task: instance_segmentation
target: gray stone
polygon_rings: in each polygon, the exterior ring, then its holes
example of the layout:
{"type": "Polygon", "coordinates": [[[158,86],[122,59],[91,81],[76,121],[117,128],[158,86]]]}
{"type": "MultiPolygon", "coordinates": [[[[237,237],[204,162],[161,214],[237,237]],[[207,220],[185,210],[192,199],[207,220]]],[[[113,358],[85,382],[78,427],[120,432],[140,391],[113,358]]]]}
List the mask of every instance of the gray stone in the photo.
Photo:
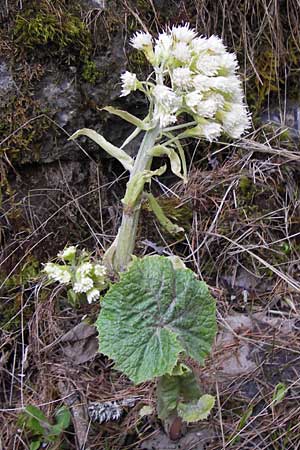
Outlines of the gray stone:
{"type": "Polygon", "coordinates": [[[82,3],[86,6],[90,8],[92,8],[104,10],[106,9],[106,0],[82,0],[82,3]]]}
{"type": "Polygon", "coordinates": [[[12,75],[6,63],[6,62],[0,60],[0,106],[3,100],[5,100],[6,96],[14,90],[15,90],[15,83],[12,75]]]}
{"type": "Polygon", "coordinates": [[[80,102],[80,95],[78,91],[75,87],[75,81],[74,76],[70,77],[52,74],[43,79],[40,87],[40,91],[37,93],[37,97],[46,109],[48,108],[55,114],[54,118],[60,127],[63,127],[70,123],[77,113],[78,106],[80,102]]]}
{"type": "Polygon", "coordinates": [[[290,100],[288,99],[285,104],[284,108],[275,107],[271,107],[264,111],[261,118],[263,123],[267,123],[273,125],[282,129],[283,130],[288,130],[289,134],[292,139],[299,139],[300,135],[300,102],[295,100],[290,100]]]}

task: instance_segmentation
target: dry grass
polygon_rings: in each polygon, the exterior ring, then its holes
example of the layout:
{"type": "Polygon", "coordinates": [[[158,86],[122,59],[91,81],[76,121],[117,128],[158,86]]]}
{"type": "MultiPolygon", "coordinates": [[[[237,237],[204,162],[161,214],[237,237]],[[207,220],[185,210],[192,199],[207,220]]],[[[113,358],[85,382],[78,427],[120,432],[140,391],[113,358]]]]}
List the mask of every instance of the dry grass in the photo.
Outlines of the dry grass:
{"type": "MultiPolygon", "coordinates": [[[[174,246],[174,239],[164,238],[162,229],[152,233],[151,240],[166,251],[180,254],[187,264],[198,272],[199,277],[208,281],[218,301],[219,327],[226,326],[226,317],[234,313],[245,313],[250,316],[259,311],[270,317],[299,318],[299,235],[298,160],[296,151],[269,144],[246,139],[232,146],[220,144],[195,156],[188,183],[185,187],[180,183],[168,187],[159,183],[164,197],[179,197],[181,203],[192,205],[193,214],[191,231],[174,246]]],[[[13,329],[2,328],[1,350],[3,355],[1,362],[1,415],[5,424],[2,430],[2,444],[4,448],[21,449],[28,447],[28,439],[23,431],[18,431],[16,420],[24,404],[39,405],[51,419],[57,406],[66,400],[59,387],[62,380],[67,387],[67,399],[75,393],[84,407],[91,402],[99,402],[138,396],[144,404],[153,404],[152,385],[133,388],[126,378],[111,370],[112,364],[99,356],[91,362],[77,366],[64,359],[60,338],[86,315],[93,321],[97,316],[98,306],[87,306],[73,311],[65,301],[63,292],[58,290],[52,293],[31,280],[22,287],[18,285],[4,290],[2,300],[8,306],[19,298],[20,309],[11,320],[15,325],[13,329]]],[[[297,403],[299,392],[299,336],[297,332],[283,336],[274,329],[257,328],[249,334],[238,333],[232,351],[237,351],[244,339],[258,352],[258,364],[255,372],[237,377],[229,383],[224,383],[215,378],[216,367],[211,363],[200,371],[204,385],[217,395],[219,406],[208,425],[214,428],[215,439],[208,449],[296,449],[299,441],[299,410],[297,403]],[[278,406],[271,407],[275,385],[283,381],[289,389],[285,398],[278,406]],[[249,418],[241,426],[242,418],[249,411],[249,418]],[[216,380],[215,384],[207,383],[208,378],[216,380]]],[[[158,424],[138,419],[138,406],[127,412],[121,423],[103,425],[89,424],[88,442],[91,449],[105,444],[110,448],[137,448],[137,442],[153,432],[158,424]]],[[[47,249],[51,238],[51,214],[35,230],[30,219],[31,233],[26,235],[29,245],[26,254],[30,254],[43,243],[47,249]]],[[[118,223],[104,208],[102,212],[103,229],[94,233],[91,243],[98,242],[99,253],[112,238],[111,223],[118,223]]],[[[67,209],[71,201],[92,230],[95,223],[80,206],[79,199],[68,185],[70,200],[55,211],[67,209]]],[[[68,448],[75,448],[75,437],[72,429],[67,435],[68,448]]],[[[21,252],[25,236],[12,251],[5,249],[7,261],[13,257],[12,253],[19,245],[21,252]]],[[[150,237],[141,235],[138,247],[144,254],[144,239],[150,237]]],[[[96,189],[100,192],[103,187],[99,185],[96,189]]],[[[108,186],[116,186],[113,180],[108,186]]],[[[147,215],[149,223],[154,220],[147,215]]]]}

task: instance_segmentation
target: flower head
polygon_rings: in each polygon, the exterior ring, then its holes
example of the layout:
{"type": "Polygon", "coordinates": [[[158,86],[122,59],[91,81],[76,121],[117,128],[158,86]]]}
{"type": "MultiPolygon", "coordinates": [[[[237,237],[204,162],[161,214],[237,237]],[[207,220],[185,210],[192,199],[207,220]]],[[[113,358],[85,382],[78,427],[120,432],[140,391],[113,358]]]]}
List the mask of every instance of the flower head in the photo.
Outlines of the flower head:
{"type": "Polygon", "coordinates": [[[104,277],[106,275],[107,271],[105,266],[99,264],[95,264],[94,267],[94,274],[98,277],[104,277]]]}
{"type": "Polygon", "coordinates": [[[77,276],[85,276],[90,275],[91,272],[93,268],[93,265],[89,262],[85,262],[80,265],[77,270],[76,273],[77,276]]]}
{"type": "Polygon", "coordinates": [[[74,283],[73,288],[74,292],[77,293],[85,293],[89,291],[93,288],[93,280],[89,277],[77,277],[77,281],[74,283]]]}
{"type": "Polygon", "coordinates": [[[176,122],[176,113],[181,105],[181,98],[177,96],[175,92],[170,88],[164,85],[158,85],[153,88],[153,93],[155,101],[154,116],[160,123],[160,126],[163,128],[171,124],[176,122]]]}
{"type": "Polygon", "coordinates": [[[143,84],[136,79],[136,75],[128,72],[122,75],[122,95],[126,95],[133,90],[140,89],[148,96],[152,105],[150,115],[154,122],[158,122],[162,129],[176,122],[179,115],[187,112],[199,126],[189,130],[196,137],[204,137],[212,141],[224,133],[234,138],[241,136],[243,132],[249,125],[249,115],[244,102],[244,96],[241,82],[237,75],[238,62],[235,54],[228,52],[222,40],[217,36],[213,35],[209,37],[199,36],[186,22],[185,24],[169,28],[159,34],[153,45],[152,37],[147,33],[139,32],[135,34],[131,41],[131,45],[137,49],[142,50],[154,68],[153,74],[143,84]],[[234,111],[239,111],[240,117],[235,117],[234,111]]]}
{"type": "Polygon", "coordinates": [[[212,141],[218,138],[222,131],[222,125],[216,122],[203,119],[202,119],[201,123],[199,123],[193,130],[193,134],[192,132],[191,136],[205,137],[207,140],[212,141]]]}
{"type": "Polygon", "coordinates": [[[184,42],[177,42],[172,52],[172,54],[175,58],[177,60],[180,62],[186,63],[186,62],[190,61],[191,55],[191,53],[188,45],[184,42]]]}
{"type": "Polygon", "coordinates": [[[221,39],[217,36],[215,35],[211,35],[207,40],[207,49],[211,51],[216,54],[225,54],[226,50],[226,48],[223,43],[221,39]]]}
{"type": "Polygon", "coordinates": [[[240,137],[244,131],[248,129],[250,125],[250,116],[244,104],[236,103],[238,104],[230,104],[229,106],[230,110],[226,111],[220,111],[219,116],[222,122],[224,131],[231,137],[236,139],[240,137]]]}
{"type": "Polygon", "coordinates": [[[185,89],[191,86],[192,79],[191,74],[192,76],[192,73],[189,68],[183,67],[178,67],[180,68],[175,68],[172,74],[171,73],[172,78],[172,81],[175,87],[177,87],[181,89],[185,89]]]}
{"type": "Polygon", "coordinates": [[[164,85],[160,85],[155,86],[153,90],[153,94],[156,100],[160,105],[173,112],[177,109],[180,104],[180,100],[174,91],[170,88],[164,85]]]}
{"type": "Polygon", "coordinates": [[[76,246],[69,246],[71,247],[66,247],[63,251],[59,252],[57,256],[61,259],[67,261],[68,261],[74,258],[76,254],[76,246]]]}
{"type": "Polygon", "coordinates": [[[174,39],[174,40],[188,43],[192,41],[196,36],[196,32],[192,29],[191,29],[189,24],[187,23],[186,23],[182,26],[173,26],[171,30],[171,34],[174,39]]]}
{"type": "Polygon", "coordinates": [[[173,43],[172,37],[168,34],[164,32],[162,33],[161,33],[156,41],[156,44],[154,50],[154,66],[158,66],[163,63],[166,63],[170,57],[171,53],[171,50],[173,43]]]}
{"type": "Polygon", "coordinates": [[[51,263],[47,263],[44,267],[43,271],[47,274],[50,280],[58,282],[62,284],[69,284],[71,280],[71,275],[67,266],[62,266],[58,264],[51,263]]]}
{"type": "Polygon", "coordinates": [[[212,55],[208,53],[202,53],[204,54],[200,54],[198,60],[196,64],[198,72],[203,74],[206,76],[213,76],[217,75],[217,74],[220,69],[220,59],[218,55],[212,55]]]}
{"type": "Polygon", "coordinates": [[[92,303],[100,298],[100,293],[98,289],[97,289],[94,288],[87,292],[86,292],[88,303],[92,303]]]}
{"type": "Polygon", "coordinates": [[[138,32],[131,38],[130,43],[132,46],[133,47],[138,50],[142,50],[146,47],[152,46],[152,36],[148,33],[142,32],[138,32]]]}
{"type": "Polygon", "coordinates": [[[121,96],[126,96],[130,94],[130,92],[131,92],[136,90],[138,85],[138,81],[135,73],[132,73],[128,71],[127,71],[121,75],[122,85],[122,86],[121,96]]]}

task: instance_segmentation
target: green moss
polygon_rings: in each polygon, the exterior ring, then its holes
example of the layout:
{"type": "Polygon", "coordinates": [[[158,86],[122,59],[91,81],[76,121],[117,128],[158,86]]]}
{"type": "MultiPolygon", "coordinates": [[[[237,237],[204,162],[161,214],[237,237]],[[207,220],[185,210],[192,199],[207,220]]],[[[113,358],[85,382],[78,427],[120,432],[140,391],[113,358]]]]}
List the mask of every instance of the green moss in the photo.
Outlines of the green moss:
{"type": "Polygon", "coordinates": [[[2,133],[7,139],[0,149],[0,156],[7,155],[10,161],[19,163],[22,162],[38,160],[42,143],[42,137],[51,125],[46,117],[40,117],[38,121],[34,122],[30,122],[31,119],[46,111],[41,110],[39,103],[31,97],[29,91],[27,95],[20,93],[19,97],[11,98],[6,105],[5,114],[2,115],[0,128],[2,133]],[[14,133],[15,129],[19,132],[14,133]]]}
{"type": "Polygon", "coordinates": [[[92,84],[95,84],[100,77],[101,75],[100,70],[99,72],[94,61],[90,60],[86,60],[83,65],[82,72],[82,76],[84,80],[92,84]]]}
{"type": "Polygon", "coordinates": [[[47,54],[51,56],[59,54],[71,57],[78,56],[84,59],[90,52],[92,44],[90,33],[83,21],[77,16],[67,12],[62,13],[61,11],[58,13],[50,12],[46,9],[42,7],[40,10],[30,9],[23,13],[16,16],[13,33],[14,37],[14,42],[20,51],[35,51],[38,49],[47,49],[47,54]]]}
{"type": "Polygon", "coordinates": [[[145,71],[148,68],[149,64],[145,56],[142,52],[132,51],[128,54],[128,62],[129,70],[138,73],[145,71]]]}
{"type": "MultiPolygon", "coordinates": [[[[5,277],[3,274],[0,279],[0,286],[4,283],[3,287],[3,291],[5,291],[5,301],[0,302],[0,327],[7,331],[16,331],[21,325],[21,316],[20,311],[25,302],[24,295],[24,288],[28,286],[28,284],[34,282],[39,275],[39,262],[33,257],[29,257],[25,264],[23,265],[18,273],[10,277],[5,282],[5,277]]],[[[27,304],[22,313],[23,315],[23,321],[29,320],[32,316],[34,304],[27,304]]]]}
{"type": "Polygon", "coordinates": [[[239,183],[239,187],[243,195],[247,195],[248,193],[251,189],[252,183],[250,179],[248,177],[244,176],[240,178],[239,183]]]}
{"type": "Polygon", "coordinates": [[[18,274],[12,276],[5,282],[4,286],[8,289],[15,288],[21,286],[23,286],[37,278],[39,274],[39,267],[40,265],[38,261],[33,257],[29,257],[25,264],[21,267],[21,269],[18,274]]]}

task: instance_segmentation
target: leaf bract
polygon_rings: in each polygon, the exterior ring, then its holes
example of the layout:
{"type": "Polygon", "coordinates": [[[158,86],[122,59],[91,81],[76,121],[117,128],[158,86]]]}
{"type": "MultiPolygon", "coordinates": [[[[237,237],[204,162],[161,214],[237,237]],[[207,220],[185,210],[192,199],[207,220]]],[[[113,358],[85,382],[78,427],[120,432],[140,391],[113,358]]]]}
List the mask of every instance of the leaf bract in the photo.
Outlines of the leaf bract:
{"type": "Polygon", "coordinates": [[[214,406],[215,402],[215,398],[208,394],[204,394],[206,395],[201,396],[197,402],[191,403],[179,403],[178,408],[178,414],[184,421],[189,422],[195,422],[206,419],[210,413],[211,410],[214,406]]]}
{"type": "Polygon", "coordinates": [[[83,128],[75,132],[68,140],[73,140],[80,136],[87,136],[100,146],[104,150],[110,155],[117,159],[123,166],[127,170],[131,171],[133,167],[133,161],[131,157],[123,150],[115,146],[108,141],[101,135],[95,131],[87,128],[83,128]]]}

